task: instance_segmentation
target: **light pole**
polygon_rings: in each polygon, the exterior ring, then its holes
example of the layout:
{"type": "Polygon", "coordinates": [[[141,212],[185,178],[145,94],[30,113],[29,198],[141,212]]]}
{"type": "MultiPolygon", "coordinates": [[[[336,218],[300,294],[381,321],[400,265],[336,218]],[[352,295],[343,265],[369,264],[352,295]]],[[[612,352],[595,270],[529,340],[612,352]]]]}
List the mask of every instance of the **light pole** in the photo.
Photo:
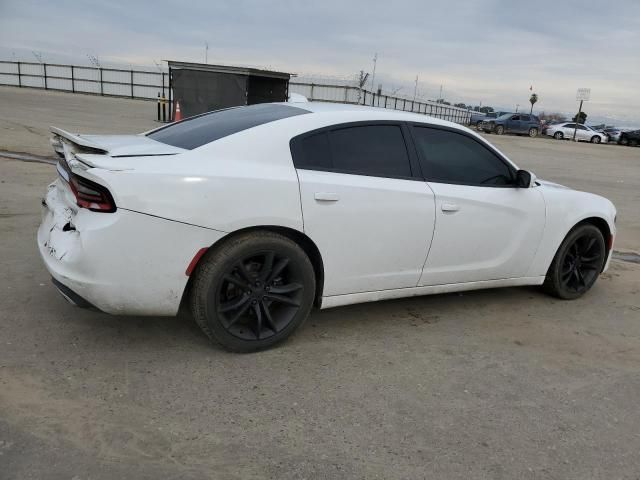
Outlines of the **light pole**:
{"type": "Polygon", "coordinates": [[[373,93],[375,90],[375,78],[377,62],[377,55],[378,57],[377,51],[374,55],[373,62],[373,67],[372,80],[371,87],[373,93]]]}

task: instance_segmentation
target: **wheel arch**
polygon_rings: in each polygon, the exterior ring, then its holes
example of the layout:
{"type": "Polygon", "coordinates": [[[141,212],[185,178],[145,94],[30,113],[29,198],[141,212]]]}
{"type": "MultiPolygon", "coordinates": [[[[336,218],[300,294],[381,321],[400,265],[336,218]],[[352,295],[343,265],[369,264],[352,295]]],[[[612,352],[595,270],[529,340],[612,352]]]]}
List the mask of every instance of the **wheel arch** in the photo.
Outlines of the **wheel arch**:
{"type": "Polygon", "coordinates": [[[604,218],[600,217],[593,216],[584,219],[577,223],[571,230],[582,224],[590,224],[596,226],[601,232],[605,241],[605,246],[607,256],[608,255],[612,246],[612,232],[610,227],[608,223],[604,218]]]}
{"type": "MultiPolygon", "coordinates": [[[[314,302],[314,306],[321,308],[324,280],[324,265],[322,257],[318,248],[314,241],[304,233],[293,228],[274,225],[256,225],[258,226],[245,227],[229,233],[218,240],[207,249],[208,252],[235,237],[246,233],[258,231],[268,231],[279,234],[291,240],[303,249],[311,261],[314,271],[316,282],[316,289],[314,302]]],[[[194,275],[191,275],[185,287],[180,305],[181,310],[186,307],[187,302],[194,275]]],[[[205,255],[201,255],[193,269],[195,271],[202,262],[205,255]]]]}
{"type": "MultiPolygon", "coordinates": [[[[570,228],[565,233],[556,247],[555,252],[559,250],[562,244],[569,234],[578,227],[582,225],[592,225],[599,229],[601,232],[605,241],[606,258],[609,255],[612,244],[612,233],[608,221],[602,217],[594,216],[589,216],[578,221],[570,228]]],[[[547,269],[550,267],[556,254],[554,253],[547,265],[547,269]]]]}

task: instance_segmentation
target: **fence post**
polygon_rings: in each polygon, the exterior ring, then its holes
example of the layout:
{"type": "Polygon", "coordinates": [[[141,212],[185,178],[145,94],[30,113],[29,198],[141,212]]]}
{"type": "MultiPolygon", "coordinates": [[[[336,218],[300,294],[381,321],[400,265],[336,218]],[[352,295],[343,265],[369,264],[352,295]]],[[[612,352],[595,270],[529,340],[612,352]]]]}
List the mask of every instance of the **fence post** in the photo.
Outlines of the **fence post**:
{"type": "Polygon", "coordinates": [[[165,97],[165,72],[161,72],[162,88],[162,97],[165,97]]]}
{"type": "Polygon", "coordinates": [[[387,108],[388,95],[385,95],[385,99],[384,108],[387,108]]]}
{"type": "Polygon", "coordinates": [[[99,68],[100,78],[100,93],[101,97],[104,93],[103,90],[103,76],[102,67],[99,68]]]}
{"type": "Polygon", "coordinates": [[[133,80],[134,74],[132,69],[131,72],[130,78],[131,82],[131,98],[134,98],[134,89],[133,80]]]}
{"type": "Polygon", "coordinates": [[[72,89],[72,93],[75,93],[75,82],[74,67],[75,66],[71,65],[71,77],[72,89]]]}
{"type": "Polygon", "coordinates": [[[18,74],[18,81],[19,87],[22,87],[21,80],[21,67],[20,62],[17,62],[18,74]]]}
{"type": "Polygon", "coordinates": [[[314,98],[314,85],[313,83],[311,84],[310,97],[311,97],[310,100],[313,100],[314,98]]]}
{"type": "Polygon", "coordinates": [[[47,67],[46,63],[43,64],[44,80],[44,86],[45,90],[48,89],[47,74],[47,67]]]}
{"type": "Polygon", "coordinates": [[[344,103],[348,103],[348,97],[349,87],[345,86],[344,89],[344,103]]]}

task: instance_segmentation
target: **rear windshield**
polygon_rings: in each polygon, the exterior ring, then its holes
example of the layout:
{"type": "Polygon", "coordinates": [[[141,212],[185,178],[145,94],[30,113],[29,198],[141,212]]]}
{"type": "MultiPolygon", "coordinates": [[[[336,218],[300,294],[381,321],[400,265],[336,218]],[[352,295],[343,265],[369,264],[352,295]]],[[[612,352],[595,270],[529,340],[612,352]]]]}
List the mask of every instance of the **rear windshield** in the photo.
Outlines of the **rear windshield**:
{"type": "Polygon", "coordinates": [[[264,104],[238,107],[215,111],[192,117],[152,132],[147,135],[151,139],[177,147],[191,150],[219,139],[250,128],[278,120],[311,112],[300,108],[286,105],[264,104]]]}

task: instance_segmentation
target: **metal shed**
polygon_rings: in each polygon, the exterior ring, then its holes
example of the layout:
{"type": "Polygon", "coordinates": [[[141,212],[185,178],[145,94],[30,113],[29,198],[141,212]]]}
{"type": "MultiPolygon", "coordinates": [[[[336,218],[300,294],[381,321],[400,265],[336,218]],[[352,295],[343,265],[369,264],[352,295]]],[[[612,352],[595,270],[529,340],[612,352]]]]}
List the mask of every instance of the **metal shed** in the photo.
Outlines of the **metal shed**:
{"type": "Polygon", "coordinates": [[[279,72],[251,68],[173,61],[167,60],[169,67],[169,100],[171,107],[171,120],[175,119],[175,105],[179,102],[182,117],[187,117],[210,111],[228,107],[261,103],[287,101],[289,84],[291,73],[279,72]]]}

